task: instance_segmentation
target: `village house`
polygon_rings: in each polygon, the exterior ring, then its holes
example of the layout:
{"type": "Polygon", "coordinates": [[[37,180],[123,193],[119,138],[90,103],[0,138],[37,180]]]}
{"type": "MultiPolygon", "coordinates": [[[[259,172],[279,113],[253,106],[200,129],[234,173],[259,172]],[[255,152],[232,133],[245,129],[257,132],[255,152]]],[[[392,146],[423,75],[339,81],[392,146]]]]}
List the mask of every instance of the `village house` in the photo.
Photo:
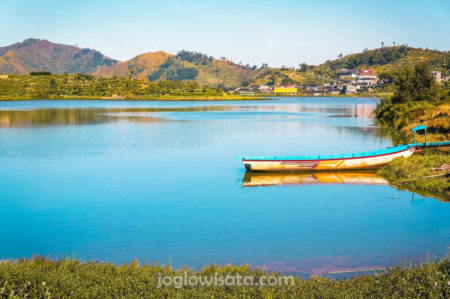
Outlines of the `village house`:
{"type": "Polygon", "coordinates": [[[352,94],[356,93],[358,89],[357,86],[349,84],[343,86],[343,92],[346,94],[352,94]]]}
{"type": "Polygon", "coordinates": [[[234,93],[236,90],[236,88],[228,86],[224,87],[223,86],[223,91],[225,92],[234,93]]]}
{"type": "Polygon", "coordinates": [[[435,71],[431,71],[432,74],[435,78],[437,83],[441,83],[442,81],[442,73],[439,71],[433,70],[435,71]]]}
{"type": "Polygon", "coordinates": [[[362,68],[359,74],[356,79],[356,83],[358,83],[358,85],[366,86],[370,86],[375,85],[378,80],[378,79],[377,75],[373,72],[372,68],[367,69],[363,68],[362,68]]]}
{"type": "Polygon", "coordinates": [[[339,79],[345,79],[346,77],[349,78],[356,78],[358,73],[358,72],[354,70],[351,70],[344,68],[340,70],[338,74],[339,79]]]}
{"type": "Polygon", "coordinates": [[[263,93],[268,94],[272,93],[273,89],[271,86],[267,85],[260,85],[259,88],[260,93],[263,93]]]}
{"type": "Polygon", "coordinates": [[[293,95],[297,94],[297,88],[295,87],[276,87],[274,88],[274,92],[275,94],[286,95],[293,95]]]}
{"type": "Polygon", "coordinates": [[[250,85],[249,87],[248,85],[248,90],[252,91],[256,93],[259,93],[260,89],[259,91],[259,86],[257,85],[250,85]]]}
{"type": "Polygon", "coordinates": [[[255,95],[255,91],[252,90],[248,88],[237,88],[235,91],[236,94],[243,95],[255,95]]]}

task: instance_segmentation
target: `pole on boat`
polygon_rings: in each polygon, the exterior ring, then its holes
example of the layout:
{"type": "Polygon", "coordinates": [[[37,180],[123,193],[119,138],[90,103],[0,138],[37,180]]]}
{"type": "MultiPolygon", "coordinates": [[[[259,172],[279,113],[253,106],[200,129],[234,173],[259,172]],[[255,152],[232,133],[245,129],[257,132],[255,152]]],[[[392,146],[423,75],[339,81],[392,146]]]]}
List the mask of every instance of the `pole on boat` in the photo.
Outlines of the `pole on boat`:
{"type": "Polygon", "coordinates": [[[424,130],[425,132],[425,145],[427,145],[427,133],[426,128],[428,127],[424,125],[420,125],[418,126],[417,126],[412,129],[414,136],[414,144],[416,144],[416,131],[424,130]]]}

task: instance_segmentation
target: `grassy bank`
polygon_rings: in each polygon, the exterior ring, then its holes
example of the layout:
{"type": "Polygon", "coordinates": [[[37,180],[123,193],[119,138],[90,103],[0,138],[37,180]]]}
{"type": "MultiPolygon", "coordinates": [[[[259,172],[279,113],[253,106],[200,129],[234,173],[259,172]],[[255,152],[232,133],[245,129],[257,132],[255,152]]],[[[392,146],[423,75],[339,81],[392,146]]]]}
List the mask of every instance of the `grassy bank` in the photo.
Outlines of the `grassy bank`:
{"type": "Polygon", "coordinates": [[[403,158],[397,158],[379,170],[379,174],[388,179],[393,185],[403,189],[408,189],[420,194],[433,196],[450,202],[450,153],[429,150],[417,153],[407,159],[403,158]]]}
{"type": "MultiPolygon", "coordinates": [[[[377,108],[375,112],[377,119],[382,126],[392,131],[391,134],[397,136],[396,140],[402,143],[413,143],[413,137],[412,128],[419,125],[427,125],[427,133],[429,142],[445,141],[450,139],[450,110],[450,97],[444,98],[434,103],[422,102],[414,103],[392,104],[385,100],[377,108]]],[[[425,137],[422,131],[417,136],[417,142],[425,142],[425,137]]]]}
{"type": "Polygon", "coordinates": [[[269,274],[260,270],[252,270],[245,266],[227,266],[223,267],[209,266],[196,273],[187,269],[174,270],[166,266],[148,265],[140,266],[135,262],[130,265],[117,266],[113,264],[90,262],[83,263],[76,260],[52,261],[41,258],[35,258],[30,260],[8,261],[0,262],[0,296],[5,297],[57,298],[66,297],[80,298],[95,297],[118,297],[135,298],[142,297],[213,298],[233,298],[237,297],[256,298],[361,298],[369,297],[378,298],[406,297],[411,298],[450,298],[450,260],[446,259],[414,267],[404,268],[396,267],[374,276],[362,276],[337,281],[324,278],[313,278],[306,280],[295,278],[294,282],[286,285],[269,287],[251,286],[231,286],[183,287],[179,288],[169,287],[158,288],[158,281],[161,276],[168,276],[172,277],[183,275],[187,271],[192,275],[232,275],[251,276],[257,278],[269,274]]]}

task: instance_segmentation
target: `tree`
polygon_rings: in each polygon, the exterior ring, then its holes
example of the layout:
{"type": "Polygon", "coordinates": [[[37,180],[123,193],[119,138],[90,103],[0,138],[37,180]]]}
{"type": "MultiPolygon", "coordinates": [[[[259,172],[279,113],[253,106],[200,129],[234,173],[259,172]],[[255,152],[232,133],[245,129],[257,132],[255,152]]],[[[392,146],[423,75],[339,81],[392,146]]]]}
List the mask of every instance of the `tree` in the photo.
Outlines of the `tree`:
{"type": "Polygon", "coordinates": [[[52,73],[48,71],[38,71],[34,72],[30,72],[30,75],[33,76],[40,76],[38,75],[48,76],[52,75],[52,73]]]}
{"type": "Polygon", "coordinates": [[[341,52],[338,56],[338,59],[342,59],[343,58],[343,54],[341,52]]]}
{"type": "Polygon", "coordinates": [[[57,84],[54,78],[52,78],[49,83],[49,90],[50,94],[54,94],[53,95],[57,94],[57,84]]]}
{"type": "Polygon", "coordinates": [[[299,71],[302,72],[306,72],[308,68],[308,65],[305,63],[301,63],[299,66],[299,71]]]}
{"type": "Polygon", "coordinates": [[[384,42],[382,40],[381,44],[381,48],[384,48],[384,42]]]}
{"type": "Polygon", "coordinates": [[[400,103],[408,103],[420,101],[435,101],[438,97],[439,91],[439,87],[429,67],[426,63],[419,63],[413,68],[408,66],[401,70],[399,74],[396,77],[394,82],[396,89],[391,102],[395,104],[400,103]]]}

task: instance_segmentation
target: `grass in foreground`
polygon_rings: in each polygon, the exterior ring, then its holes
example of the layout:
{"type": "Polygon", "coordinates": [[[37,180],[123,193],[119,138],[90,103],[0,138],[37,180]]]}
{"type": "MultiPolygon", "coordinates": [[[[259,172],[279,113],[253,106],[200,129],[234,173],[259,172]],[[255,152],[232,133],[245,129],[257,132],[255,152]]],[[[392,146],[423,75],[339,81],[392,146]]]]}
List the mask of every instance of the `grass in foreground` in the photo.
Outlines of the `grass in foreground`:
{"type": "Polygon", "coordinates": [[[109,263],[81,262],[77,260],[51,261],[44,258],[34,258],[29,260],[7,261],[0,262],[0,296],[7,297],[59,298],[64,297],[82,298],[93,297],[124,297],[128,298],[147,297],[208,298],[233,298],[238,297],[259,298],[382,298],[403,297],[450,298],[450,259],[444,259],[439,262],[433,262],[416,267],[404,268],[397,267],[390,269],[385,273],[373,276],[362,276],[337,281],[325,278],[313,278],[306,280],[295,279],[293,285],[268,287],[183,287],[178,289],[170,287],[158,288],[158,280],[161,275],[176,276],[188,271],[192,274],[203,275],[236,275],[236,273],[258,277],[268,274],[260,270],[252,270],[245,266],[227,266],[223,267],[211,266],[203,268],[198,274],[185,268],[174,270],[167,266],[148,265],[140,266],[135,262],[130,265],[117,266],[109,263]]]}
{"type": "Polygon", "coordinates": [[[443,152],[427,150],[421,153],[416,153],[412,156],[408,158],[397,158],[379,170],[379,174],[388,179],[390,183],[401,188],[406,189],[425,195],[435,196],[446,201],[450,201],[450,179],[449,175],[450,159],[450,154],[443,152]]]}

